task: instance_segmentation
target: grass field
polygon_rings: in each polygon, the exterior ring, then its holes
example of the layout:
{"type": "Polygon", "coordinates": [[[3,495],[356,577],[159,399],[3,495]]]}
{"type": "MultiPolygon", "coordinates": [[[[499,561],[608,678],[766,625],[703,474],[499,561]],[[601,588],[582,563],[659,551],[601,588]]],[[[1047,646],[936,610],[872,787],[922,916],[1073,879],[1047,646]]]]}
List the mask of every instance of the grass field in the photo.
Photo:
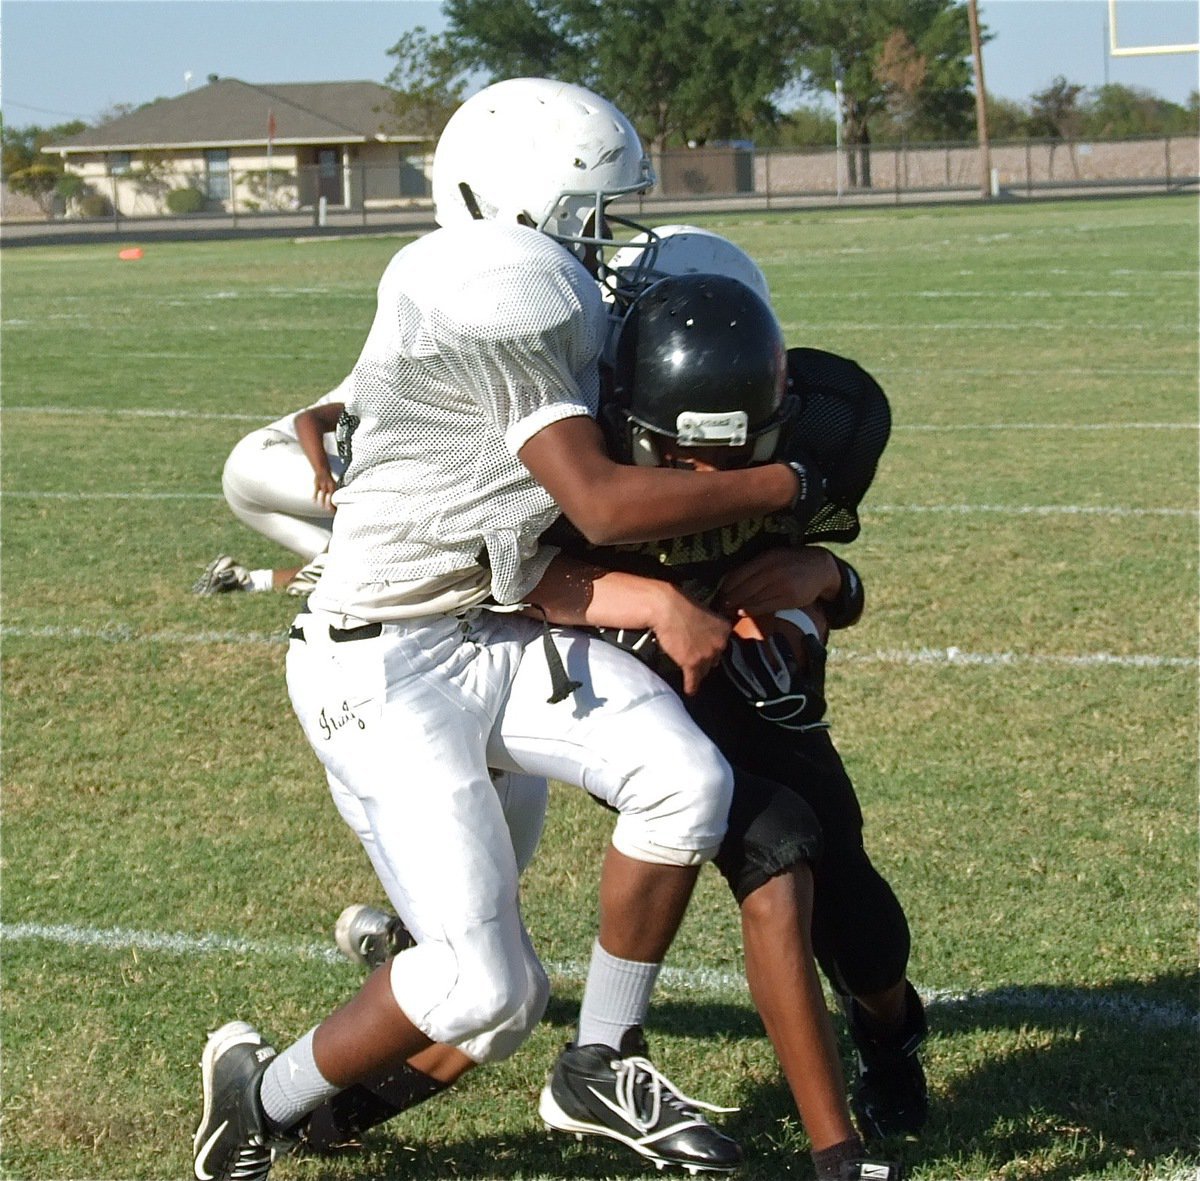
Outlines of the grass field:
{"type": "MultiPolygon", "coordinates": [[[[897,1146],[914,1178],[1191,1178],[1200,1165],[1197,979],[1197,207],[1190,197],[1134,200],[918,210],[825,211],[705,221],[750,249],[766,270],[790,344],[815,344],[857,358],[889,391],[897,424],[851,554],[869,586],[868,616],[842,638],[831,665],[831,719],[867,814],[869,849],[906,904],[915,939],[911,975],[929,1002],[933,1031],[924,1053],[935,1105],[926,1135],[897,1146]]],[[[194,599],[188,587],[208,559],[224,549],[253,565],[283,563],[284,553],[238,526],[219,496],[219,470],[239,436],[331,389],[354,361],[373,312],[375,283],[400,238],[151,244],[140,262],[118,262],[118,244],[9,250],[3,256],[3,1036],[0,1176],[10,1179],[187,1177],[204,1032],[238,1016],[289,1042],[355,989],[358,973],[330,955],[330,925],[347,900],[381,900],[365,859],[335,813],[285,700],[282,641],[295,601],[271,595],[194,599]]],[[[371,1136],[364,1153],[332,1163],[288,1159],[272,1174],[282,1181],[423,1178],[643,1177],[634,1157],[546,1134],[535,1116],[536,1093],[574,1018],[593,928],[596,871],[610,821],[572,789],[556,786],[544,844],[526,878],[527,919],[555,981],[548,1018],[520,1054],[371,1136]]],[[[656,1058],[687,1092],[742,1109],[725,1123],[747,1150],[744,1178],[812,1177],[805,1138],[741,980],[737,916],[716,874],[706,871],[658,996],[650,1030],[656,1058]]]]}

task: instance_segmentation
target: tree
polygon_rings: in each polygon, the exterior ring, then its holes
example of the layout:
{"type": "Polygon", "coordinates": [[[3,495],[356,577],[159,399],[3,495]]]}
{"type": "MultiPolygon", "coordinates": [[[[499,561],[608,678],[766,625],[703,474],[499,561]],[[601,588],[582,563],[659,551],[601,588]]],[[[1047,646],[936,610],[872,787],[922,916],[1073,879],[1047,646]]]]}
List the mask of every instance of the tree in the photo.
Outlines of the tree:
{"type": "Polygon", "coordinates": [[[1079,98],[1085,88],[1081,85],[1070,83],[1062,75],[1055,77],[1047,89],[1031,94],[1031,132],[1036,135],[1062,139],[1071,139],[1077,136],[1083,121],[1083,114],[1079,104],[1079,98]]]}
{"type": "Polygon", "coordinates": [[[46,128],[36,125],[16,129],[5,123],[0,131],[0,154],[0,167],[6,179],[13,172],[29,168],[35,165],[47,165],[61,172],[63,167],[59,158],[41,153],[41,149],[47,144],[70,137],[86,129],[87,123],[77,120],[46,128]]]}
{"type": "Polygon", "coordinates": [[[1067,82],[1064,76],[1058,75],[1045,90],[1034,93],[1031,97],[1030,131],[1032,135],[1050,139],[1049,171],[1052,177],[1054,156],[1057,140],[1068,141],[1073,173],[1078,174],[1078,166],[1074,151],[1074,143],[1081,129],[1084,117],[1079,105],[1079,98],[1084,90],[1083,86],[1067,82]]]}
{"type": "Polygon", "coordinates": [[[906,139],[908,129],[919,108],[921,93],[927,73],[927,59],[918,52],[902,29],[895,29],[884,43],[874,67],[874,76],[883,87],[887,110],[899,125],[906,139]]]}
{"type": "Polygon", "coordinates": [[[745,137],[780,117],[772,98],[787,84],[795,35],[788,0],[446,0],[444,10],[449,20],[448,41],[460,65],[485,72],[491,79],[513,76],[548,75],[589,86],[609,98],[631,117],[645,138],[659,150],[690,142],[745,137]]]}
{"type": "Polygon", "coordinates": [[[393,115],[399,128],[407,132],[415,132],[432,139],[438,136],[453,112],[461,102],[467,86],[466,71],[451,48],[445,35],[432,35],[421,25],[404,34],[386,53],[397,60],[386,81],[395,92],[393,115]]]}
{"type": "Polygon", "coordinates": [[[1144,88],[1110,84],[1089,91],[1082,105],[1081,134],[1089,138],[1117,138],[1141,135],[1196,132],[1195,119],[1184,106],[1166,101],[1144,88]]]}
{"type": "Polygon", "coordinates": [[[48,128],[33,125],[23,128],[14,128],[4,124],[0,131],[0,176],[13,191],[31,197],[47,217],[51,215],[56,197],[70,200],[75,195],[69,182],[74,179],[66,175],[61,157],[42,153],[41,147],[76,134],[88,127],[83,121],[73,121],[48,128]]]}
{"type": "Polygon", "coordinates": [[[1029,135],[1029,115],[1024,105],[1018,102],[989,94],[987,104],[989,128],[992,139],[999,141],[1021,138],[1029,135]]]}
{"type": "Polygon", "coordinates": [[[836,134],[836,119],[830,110],[811,105],[801,105],[784,114],[774,126],[766,129],[756,136],[756,141],[766,148],[826,146],[835,142],[836,134]]]}
{"type": "Polygon", "coordinates": [[[553,77],[588,85],[596,85],[587,51],[594,48],[594,5],[588,0],[444,0],[443,11],[448,23],[447,42],[457,61],[466,68],[487,74],[489,82],[510,77],[553,77]]]}
{"type": "Polygon", "coordinates": [[[831,92],[838,70],[842,76],[844,139],[851,149],[848,159],[851,184],[870,188],[871,124],[887,114],[889,94],[895,94],[897,82],[891,75],[899,63],[900,42],[894,38],[898,31],[904,37],[907,66],[903,73],[911,83],[916,59],[924,59],[924,76],[908,100],[911,104],[909,121],[914,133],[951,138],[960,137],[973,124],[969,32],[965,6],[953,0],[792,0],[793,19],[804,32],[805,45],[796,55],[796,65],[807,89],[831,92]],[[876,72],[883,60],[884,78],[876,72]],[[890,60],[884,54],[891,43],[890,60]]]}
{"type": "Polygon", "coordinates": [[[49,165],[40,163],[9,172],[5,179],[8,187],[15,192],[31,198],[38,206],[44,215],[50,217],[58,183],[62,175],[60,171],[49,165]]]}

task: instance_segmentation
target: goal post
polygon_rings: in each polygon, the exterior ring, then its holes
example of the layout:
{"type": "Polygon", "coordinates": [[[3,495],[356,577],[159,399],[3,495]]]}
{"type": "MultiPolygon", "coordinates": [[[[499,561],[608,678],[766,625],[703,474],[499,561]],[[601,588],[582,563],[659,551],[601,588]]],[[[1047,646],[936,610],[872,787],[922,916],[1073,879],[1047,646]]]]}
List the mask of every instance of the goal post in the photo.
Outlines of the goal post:
{"type": "Polygon", "coordinates": [[[1109,52],[1112,57],[1125,57],[1193,53],[1200,51],[1200,43],[1183,44],[1178,42],[1159,45],[1133,46],[1120,46],[1119,41],[1117,18],[1117,0],[1108,0],[1109,52]]]}

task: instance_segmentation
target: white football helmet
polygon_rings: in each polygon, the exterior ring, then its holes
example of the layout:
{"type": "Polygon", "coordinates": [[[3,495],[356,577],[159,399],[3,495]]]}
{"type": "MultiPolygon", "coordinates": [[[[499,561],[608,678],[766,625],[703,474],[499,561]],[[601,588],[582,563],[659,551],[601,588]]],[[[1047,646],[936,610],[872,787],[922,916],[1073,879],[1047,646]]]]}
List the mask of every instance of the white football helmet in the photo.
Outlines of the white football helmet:
{"type": "Polygon", "coordinates": [[[608,285],[615,291],[632,286],[638,289],[660,278],[696,274],[717,274],[738,280],[748,286],[765,302],[770,303],[769,287],[762,270],[746,252],[729,240],[712,231],[691,225],[678,224],[654,228],[651,237],[640,233],[612,255],[608,265],[608,285]]]}
{"type": "Polygon", "coordinates": [[[481,219],[529,225],[570,246],[594,247],[615,244],[606,234],[605,203],[623,194],[644,191],[655,183],[655,175],[633,125],[613,104],[583,87],[548,79],[519,78],[495,83],[466,100],[450,118],[437,144],[432,169],[432,187],[436,221],[443,227],[481,219]]]}

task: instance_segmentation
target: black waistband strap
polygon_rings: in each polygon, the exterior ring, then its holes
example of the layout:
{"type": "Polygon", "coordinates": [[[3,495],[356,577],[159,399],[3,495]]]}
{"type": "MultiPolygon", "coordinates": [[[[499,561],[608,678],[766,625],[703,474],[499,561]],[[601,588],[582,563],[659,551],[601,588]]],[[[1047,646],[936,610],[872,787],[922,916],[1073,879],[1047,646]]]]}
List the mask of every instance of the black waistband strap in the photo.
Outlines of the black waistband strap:
{"type": "Polygon", "coordinates": [[[341,629],[333,626],[329,626],[329,635],[331,640],[336,643],[349,642],[376,638],[382,634],[382,623],[376,622],[352,628],[341,629]]]}

